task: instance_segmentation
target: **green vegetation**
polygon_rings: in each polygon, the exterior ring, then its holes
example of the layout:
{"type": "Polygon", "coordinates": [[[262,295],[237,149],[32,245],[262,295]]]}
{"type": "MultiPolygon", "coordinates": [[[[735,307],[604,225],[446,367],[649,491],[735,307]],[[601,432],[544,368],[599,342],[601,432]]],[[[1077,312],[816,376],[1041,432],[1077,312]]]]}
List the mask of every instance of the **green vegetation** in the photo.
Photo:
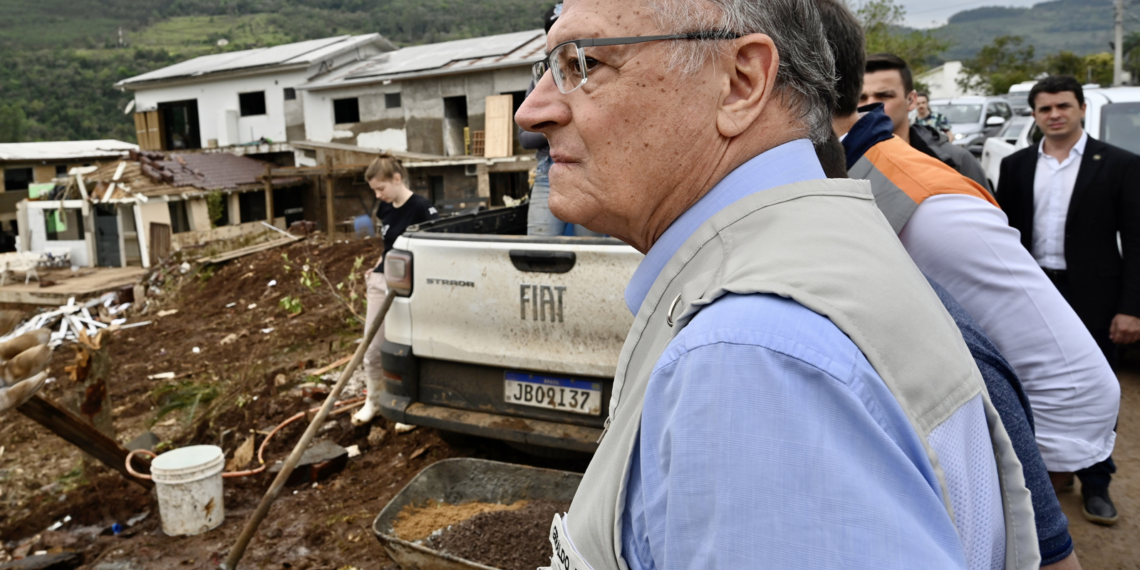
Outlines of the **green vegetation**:
{"type": "MultiPolygon", "coordinates": [[[[984,7],[961,12],[951,17],[948,24],[932,31],[939,37],[951,43],[942,58],[946,60],[966,60],[978,54],[980,47],[993,43],[996,38],[1003,36],[1021,36],[1024,40],[1024,44],[1035,48],[1036,53],[1056,53],[1067,50],[1081,56],[1098,53],[1111,49],[1113,18],[1113,0],[1055,0],[1038,4],[1030,8],[984,7]]],[[[1140,22],[1129,17],[1125,22],[1126,32],[1140,28],[1140,22]]]]}
{"type": "Polygon", "coordinates": [[[412,45],[539,28],[542,14],[551,4],[536,0],[6,0],[0,3],[0,142],[100,139],[109,138],[135,142],[134,118],[122,112],[134,96],[113,89],[115,82],[201,55],[342,35],[378,32],[399,45],[412,45]]]}
{"type": "MultiPolygon", "coordinates": [[[[1035,47],[1019,36],[1000,36],[991,43],[982,47],[976,56],[963,62],[964,77],[958,81],[961,88],[968,90],[975,90],[992,95],[1005,94],[1015,84],[1030,80],[1043,73],[1073,75],[1083,82],[1106,85],[1112,82],[1113,56],[1105,52],[1081,56],[1069,51],[1062,51],[1037,60],[1035,47]]],[[[1140,51],[1140,44],[1133,49],[1140,51]]]]}
{"type": "Polygon", "coordinates": [[[883,53],[892,53],[902,58],[909,63],[915,73],[920,73],[948,47],[948,42],[939,38],[930,32],[905,29],[902,25],[905,18],[905,9],[890,0],[868,0],[856,8],[856,15],[863,25],[866,36],[866,50],[868,54],[883,53]]]}

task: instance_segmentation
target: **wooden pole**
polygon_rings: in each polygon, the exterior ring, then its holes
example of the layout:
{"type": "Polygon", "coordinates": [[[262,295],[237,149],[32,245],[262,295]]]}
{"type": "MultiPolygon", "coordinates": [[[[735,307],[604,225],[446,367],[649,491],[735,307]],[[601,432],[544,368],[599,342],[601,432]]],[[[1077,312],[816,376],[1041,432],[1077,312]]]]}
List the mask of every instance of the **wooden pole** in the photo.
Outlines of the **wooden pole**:
{"type": "Polygon", "coordinates": [[[333,159],[330,155],[326,160],[326,171],[325,175],[326,187],[326,197],[327,219],[328,228],[327,233],[331,242],[335,238],[335,233],[336,229],[335,222],[334,196],[335,190],[335,180],[333,177],[333,159]]]}
{"type": "Polygon", "coordinates": [[[264,186],[265,188],[265,200],[267,212],[267,220],[271,225],[275,224],[274,201],[272,179],[271,172],[272,166],[267,164],[265,170],[264,186]]]}
{"type": "Polygon", "coordinates": [[[362,342],[357,348],[350,363],[344,370],[319,411],[313,418],[309,426],[290,454],[237,541],[221,567],[225,570],[235,570],[258,527],[267,515],[269,510],[318,430],[323,424],[348,381],[363,360],[364,355],[380,328],[396,294],[390,288],[384,300],[376,319],[367,330],[362,342]]]}
{"type": "Polygon", "coordinates": [[[90,424],[56,404],[37,395],[27,402],[16,408],[18,412],[46,428],[109,467],[121,473],[127,480],[148,488],[153,487],[153,482],[136,479],[126,471],[125,462],[128,452],[115,441],[97,430],[90,424]]]}

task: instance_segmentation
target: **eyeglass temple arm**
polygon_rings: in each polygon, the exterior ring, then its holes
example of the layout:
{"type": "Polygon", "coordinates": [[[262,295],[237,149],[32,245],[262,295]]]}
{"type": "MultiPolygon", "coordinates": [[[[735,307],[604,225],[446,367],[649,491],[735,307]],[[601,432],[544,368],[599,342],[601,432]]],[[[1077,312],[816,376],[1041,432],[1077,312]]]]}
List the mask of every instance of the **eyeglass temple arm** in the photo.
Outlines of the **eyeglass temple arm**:
{"type": "Polygon", "coordinates": [[[742,35],[729,31],[701,31],[684,34],[672,35],[644,36],[617,38],[595,39],[585,39],[574,41],[579,47],[596,47],[616,45],[624,45],[655,41],[672,40],[704,40],[727,39],[737,39],[742,35]]]}

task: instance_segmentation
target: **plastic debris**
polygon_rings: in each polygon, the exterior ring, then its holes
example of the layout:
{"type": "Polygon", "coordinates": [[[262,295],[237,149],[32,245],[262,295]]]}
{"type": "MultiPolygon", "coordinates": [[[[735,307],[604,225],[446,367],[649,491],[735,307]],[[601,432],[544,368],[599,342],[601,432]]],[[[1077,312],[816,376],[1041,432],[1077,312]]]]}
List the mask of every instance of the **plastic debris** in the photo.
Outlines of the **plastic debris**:
{"type": "Polygon", "coordinates": [[[193,347],[192,349],[192,353],[197,354],[201,352],[199,347],[193,347]]]}
{"type": "Polygon", "coordinates": [[[277,285],[277,281],[275,280],[271,280],[268,284],[267,286],[270,287],[274,287],[277,285]]]}
{"type": "Polygon", "coordinates": [[[177,375],[173,372],[165,372],[163,373],[155,374],[147,376],[148,380],[167,380],[174,379],[177,375]]]}
{"type": "Polygon", "coordinates": [[[257,304],[253,303],[255,304],[250,304],[247,308],[248,310],[252,310],[257,308],[257,304]]]}
{"type": "Polygon", "coordinates": [[[346,448],[349,458],[354,458],[360,456],[361,452],[358,445],[353,445],[346,448]]]}

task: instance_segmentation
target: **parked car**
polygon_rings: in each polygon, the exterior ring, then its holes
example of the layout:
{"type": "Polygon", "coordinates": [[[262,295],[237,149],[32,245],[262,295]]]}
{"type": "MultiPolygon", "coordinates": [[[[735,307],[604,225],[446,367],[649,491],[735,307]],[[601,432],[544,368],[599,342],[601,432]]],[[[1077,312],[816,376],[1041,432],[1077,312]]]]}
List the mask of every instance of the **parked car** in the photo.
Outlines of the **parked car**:
{"type": "Polygon", "coordinates": [[[1011,86],[1005,98],[1010,104],[1015,114],[1027,114],[1029,110],[1028,97],[1030,90],[1036,85],[1037,81],[1033,80],[1016,84],[1011,86]]]}
{"type": "Polygon", "coordinates": [[[1040,132],[1037,128],[1032,116],[1017,115],[1010,119],[998,134],[985,140],[981,157],[981,163],[991,188],[996,190],[999,177],[1001,160],[1018,150],[1040,140],[1040,132]]]}
{"type": "Polygon", "coordinates": [[[966,148],[977,154],[981,153],[985,139],[996,134],[1013,115],[1012,107],[1006,99],[999,97],[968,96],[952,99],[937,99],[930,102],[931,110],[943,114],[951,124],[953,143],[966,148]]]}

